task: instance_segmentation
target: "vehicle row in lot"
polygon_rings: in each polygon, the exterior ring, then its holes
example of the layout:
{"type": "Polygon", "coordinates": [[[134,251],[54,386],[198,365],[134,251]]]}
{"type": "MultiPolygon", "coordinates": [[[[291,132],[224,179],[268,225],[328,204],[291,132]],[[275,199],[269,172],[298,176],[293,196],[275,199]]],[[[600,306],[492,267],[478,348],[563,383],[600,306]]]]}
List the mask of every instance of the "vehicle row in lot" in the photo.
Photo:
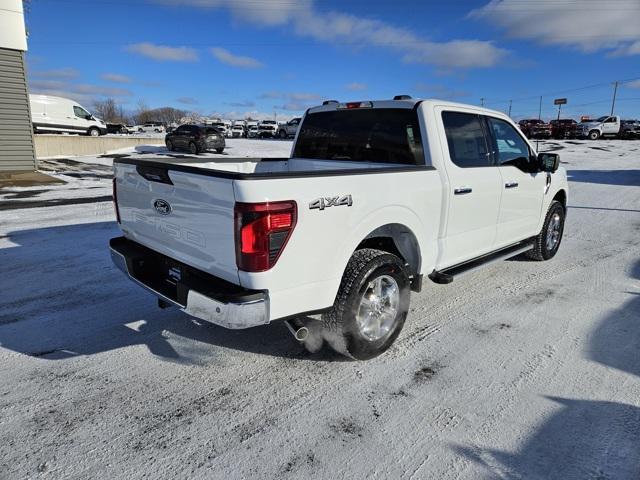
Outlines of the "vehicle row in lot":
{"type": "Polygon", "coordinates": [[[524,119],[519,121],[518,126],[528,139],[550,139],[587,138],[593,140],[604,137],[628,139],[640,139],[640,121],[636,120],[623,120],[618,116],[606,115],[595,119],[585,119],[579,123],[572,119],[560,119],[552,120],[547,123],[540,119],[524,119]]]}

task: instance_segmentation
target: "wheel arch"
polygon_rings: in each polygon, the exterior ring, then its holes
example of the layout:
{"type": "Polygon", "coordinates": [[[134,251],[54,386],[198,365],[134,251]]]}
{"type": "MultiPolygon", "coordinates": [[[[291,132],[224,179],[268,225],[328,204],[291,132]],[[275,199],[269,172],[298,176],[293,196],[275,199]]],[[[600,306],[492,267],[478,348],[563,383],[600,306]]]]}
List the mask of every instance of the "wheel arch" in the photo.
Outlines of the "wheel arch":
{"type": "Polygon", "coordinates": [[[422,261],[422,257],[418,240],[413,231],[408,227],[402,224],[396,223],[390,223],[376,228],[363,238],[353,252],[365,248],[371,248],[381,250],[397,256],[404,262],[412,278],[417,278],[421,269],[422,261]]]}
{"type": "Polygon", "coordinates": [[[564,189],[560,189],[555,194],[553,198],[553,200],[557,200],[558,201],[562,204],[566,212],[567,208],[567,194],[565,190],[564,189]]]}

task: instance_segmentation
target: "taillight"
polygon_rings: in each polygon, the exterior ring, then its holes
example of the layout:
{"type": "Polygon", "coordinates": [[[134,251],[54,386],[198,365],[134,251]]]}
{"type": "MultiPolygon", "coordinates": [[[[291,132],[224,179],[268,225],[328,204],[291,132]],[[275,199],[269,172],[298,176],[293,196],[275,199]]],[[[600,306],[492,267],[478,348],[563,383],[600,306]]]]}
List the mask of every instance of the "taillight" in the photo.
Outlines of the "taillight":
{"type": "Polygon", "coordinates": [[[116,180],[117,179],[113,178],[112,183],[112,194],[115,212],[117,223],[121,223],[117,199],[117,193],[116,180]]]}
{"type": "Polygon", "coordinates": [[[236,203],[234,211],[235,221],[236,261],[238,269],[249,272],[259,272],[268,270],[273,267],[281,254],[295,227],[297,219],[297,204],[293,201],[283,201],[279,202],[255,203],[236,203]]]}

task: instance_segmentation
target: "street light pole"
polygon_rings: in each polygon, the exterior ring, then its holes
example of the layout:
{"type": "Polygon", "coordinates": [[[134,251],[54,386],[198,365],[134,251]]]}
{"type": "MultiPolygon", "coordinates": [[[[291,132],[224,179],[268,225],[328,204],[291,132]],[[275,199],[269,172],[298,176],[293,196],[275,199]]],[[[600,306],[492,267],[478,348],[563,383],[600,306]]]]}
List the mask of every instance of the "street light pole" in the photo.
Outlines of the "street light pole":
{"type": "Polygon", "coordinates": [[[617,80],[614,84],[614,89],[612,103],[611,111],[610,116],[613,116],[614,114],[614,110],[616,98],[617,90],[618,86],[618,82],[617,80]]]}
{"type": "Polygon", "coordinates": [[[544,97],[540,96],[539,105],[539,114],[538,118],[539,120],[541,119],[541,115],[542,103],[543,98],[544,97]]]}
{"type": "Polygon", "coordinates": [[[509,100],[509,103],[508,116],[511,117],[512,105],[512,100],[509,100]]]}

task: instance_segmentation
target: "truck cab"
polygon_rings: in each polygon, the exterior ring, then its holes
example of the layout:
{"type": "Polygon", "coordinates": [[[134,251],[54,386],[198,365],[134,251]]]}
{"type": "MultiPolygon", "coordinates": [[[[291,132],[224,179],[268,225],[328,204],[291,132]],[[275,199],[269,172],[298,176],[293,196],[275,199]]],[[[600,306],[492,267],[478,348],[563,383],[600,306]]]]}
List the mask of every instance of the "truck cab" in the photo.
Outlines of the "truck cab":
{"type": "Polygon", "coordinates": [[[300,124],[301,118],[294,118],[284,124],[279,126],[278,133],[278,137],[282,139],[290,138],[295,136],[298,130],[300,124]]]}

